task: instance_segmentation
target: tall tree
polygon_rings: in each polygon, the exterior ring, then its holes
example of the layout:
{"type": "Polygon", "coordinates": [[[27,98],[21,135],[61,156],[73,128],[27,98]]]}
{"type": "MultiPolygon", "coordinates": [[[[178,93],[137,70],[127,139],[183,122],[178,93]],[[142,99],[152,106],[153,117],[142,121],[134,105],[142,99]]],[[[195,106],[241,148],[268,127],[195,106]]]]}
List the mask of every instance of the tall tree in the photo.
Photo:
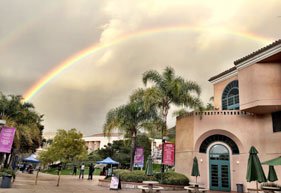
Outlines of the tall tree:
{"type": "Polygon", "coordinates": [[[146,109],[144,105],[143,97],[144,92],[141,90],[136,90],[130,98],[130,103],[126,104],[111,110],[107,113],[106,120],[104,127],[104,135],[109,136],[113,132],[115,128],[124,133],[127,137],[131,139],[130,168],[131,172],[133,170],[133,166],[134,156],[136,145],[136,138],[141,129],[144,129],[147,122],[152,121],[157,118],[157,114],[155,108],[153,107],[146,109]]]}
{"type": "MultiPolygon", "coordinates": [[[[43,115],[39,115],[35,110],[34,105],[30,103],[22,103],[23,98],[19,95],[10,95],[6,96],[0,93],[0,119],[6,120],[6,125],[17,128],[15,136],[11,155],[12,155],[11,161],[16,154],[25,153],[29,152],[29,153],[33,152],[40,146],[42,139],[42,132],[44,128],[42,124],[43,115]]],[[[2,159],[3,155],[2,153],[0,156],[0,164],[2,159]]],[[[8,154],[5,159],[8,160],[8,154]]]]}
{"type": "MultiPolygon", "coordinates": [[[[167,116],[170,108],[172,104],[180,107],[183,106],[192,108],[196,108],[202,106],[201,100],[199,98],[201,91],[200,86],[196,82],[184,80],[182,77],[175,75],[174,69],[170,67],[166,67],[162,74],[154,70],[149,70],[143,74],[143,82],[146,87],[148,82],[151,82],[153,86],[148,89],[146,95],[145,93],[146,99],[145,97],[146,106],[157,106],[161,118],[163,123],[161,127],[162,139],[162,150],[164,145],[163,136],[167,129],[167,116]]],[[[164,168],[162,164],[162,173],[164,168]]]]}

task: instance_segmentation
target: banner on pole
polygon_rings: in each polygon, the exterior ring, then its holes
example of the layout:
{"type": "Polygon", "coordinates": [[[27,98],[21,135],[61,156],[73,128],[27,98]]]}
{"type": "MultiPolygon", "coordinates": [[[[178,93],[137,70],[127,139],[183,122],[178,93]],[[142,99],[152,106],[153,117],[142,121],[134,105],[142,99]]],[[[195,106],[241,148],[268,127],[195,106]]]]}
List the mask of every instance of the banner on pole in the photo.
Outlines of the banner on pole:
{"type": "Polygon", "coordinates": [[[11,151],[12,146],[14,138],[14,136],[16,128],[4,127],[2,127],[0,135],[0,152],[6,153],[10,153],[11,151]]]}
{"type": "Polygon", "coordinates": [[[174,160],[175,144],[173,143],[164,143],[164,147],[163,162],[164,165],[170,165],[170,166],[174,165],[174,160]]]}
{"type": "Polygon", "coordinates": [[[136,147],[135,151],[134,162],[134,167],[144,167],[144,147],[136,147]]]}

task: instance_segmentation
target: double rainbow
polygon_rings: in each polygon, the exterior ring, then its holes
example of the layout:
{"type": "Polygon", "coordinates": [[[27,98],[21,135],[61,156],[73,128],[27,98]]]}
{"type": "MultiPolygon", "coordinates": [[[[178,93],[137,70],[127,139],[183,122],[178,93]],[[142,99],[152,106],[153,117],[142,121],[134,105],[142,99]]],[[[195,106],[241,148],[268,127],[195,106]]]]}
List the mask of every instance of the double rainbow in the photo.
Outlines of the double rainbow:
{"type": "Polygon", "coordinates": [[[30,100],[45,86],[51,81],[59,75],[65,71],[73,65],[79,62],[88,56],[100,50],[121,42],[127,40],[143,36],[172,31],[208,31],[218,33],[228,34],[248,39],[253,41],[257,41],[263,44],[267,44],[274,40],[272,40],[252,33],[246,32],[241,32],[231,31],[226,29],[216,28],[209,28],[194,26],[189,26],[179,25],[181,26],[176,26],[160,27],[148,29],[143,30],[128,34],[119,37],[109,42],[105,43],[97,43],[87,48],[82,50],[59,64],[54,68],[50,71],[30,88],[23,96],[24,99],[23,102],[26,102],[30,100]]]}

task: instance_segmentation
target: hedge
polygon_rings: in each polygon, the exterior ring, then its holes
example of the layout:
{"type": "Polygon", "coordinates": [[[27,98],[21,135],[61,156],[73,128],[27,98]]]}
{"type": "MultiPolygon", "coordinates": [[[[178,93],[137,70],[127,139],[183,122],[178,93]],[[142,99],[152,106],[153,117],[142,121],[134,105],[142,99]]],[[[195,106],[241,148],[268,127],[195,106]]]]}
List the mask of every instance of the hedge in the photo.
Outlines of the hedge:
{"type": "MultiPolygon", "coordinates": [[[[152,176],[147,176],[144,171],[137,170],[130,172],[132,171],[126,170],[114,170],[114,175],[119,174],[121,179],[121,181],[132,182],[136,182],[140,183],[143,181],[161,181],[161,173],[157,173],[152,176]]],[[[175,185],[187,185],[189,184],[189,180],[185,175],[177,173],[173,171],[169,171],[164,173],[162,183],[160,184],[175,185]]]]}

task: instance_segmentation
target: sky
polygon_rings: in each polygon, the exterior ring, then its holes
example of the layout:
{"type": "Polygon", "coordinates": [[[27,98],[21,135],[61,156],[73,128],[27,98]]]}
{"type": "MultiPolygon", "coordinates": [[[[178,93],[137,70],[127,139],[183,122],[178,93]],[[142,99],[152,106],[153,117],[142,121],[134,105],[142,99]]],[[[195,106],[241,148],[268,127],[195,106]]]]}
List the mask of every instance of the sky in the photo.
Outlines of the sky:
{"type": "MultiPolygon", "coordinates": [[[[85,136],[102,132],[103,126],[107,112],[111,109],[127,103],[129,95],[137,88],[144,88],[142,81],[142,74],[149,70],[156,70],[161,73],[167,65],[174,68],[177,75],[187,80],[196,81],[202,88],[201,98],[206,104],[213,93],[213,86],[207,79],[234,66],[233,61],[245,56],[270,43],[280,38],[281,26],[281,0],[275,0],[166,0],[110,0],[106,1],[94,0],[50,0],[46,1],[30,0],[0,0],[0,91],[6,95],[11,94],[23,95],[46,74],[63,62],[84,50],[98,44],[98,48],[60,73],[39,90],[29,101],[34,104],[37,112],[44,115],[45,135],[54,134],[57,129],[66,129],[75,128],[82,132],[85,136]]],[[[168,126],[173,127],[176,121],[171,115],[174,107],[169,111],[168,126]]]]}

